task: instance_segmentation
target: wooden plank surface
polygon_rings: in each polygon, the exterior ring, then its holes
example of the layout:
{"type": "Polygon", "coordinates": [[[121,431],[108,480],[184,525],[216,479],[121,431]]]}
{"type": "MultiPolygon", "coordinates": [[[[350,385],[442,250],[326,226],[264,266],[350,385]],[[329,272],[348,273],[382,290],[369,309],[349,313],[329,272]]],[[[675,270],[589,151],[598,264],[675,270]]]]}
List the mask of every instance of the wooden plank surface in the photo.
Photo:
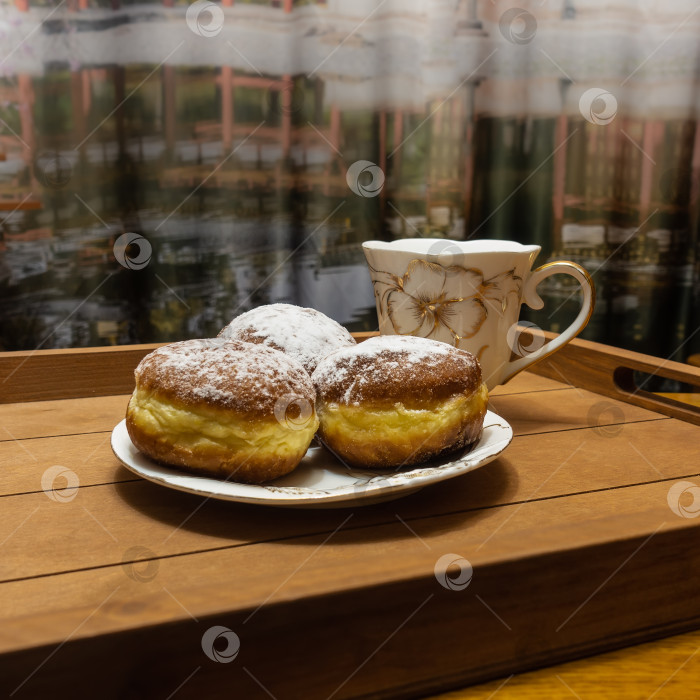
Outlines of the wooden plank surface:
{"type": "MultiPolygon", "coordinates": [[[[127,549],[142,545],[161,557],[231,547],[317,532],[331,532],[339,520],[335,511],[287,511],[283,517],[271,515],[267,509],[225,503],[167,490],[139,479],[135,481],[107,454],[103,460],[112,467],[98,479],[102,482],[88,488],[79,488],[69,503],[54,502],[40,489],[42,464],[34,477],[35,492],[4,498],[0,533],[0,541],[6,540],[0,565],[0,581],[120,563],[127,549]],[[177,528],[195,507],[196,511],[183,527],[177,528]],[[26,527],[16,529],[26,516],[31,518],[26,527]],[[47,533],[36,543],[36,532],[47,533]]],[[[462,512],[586,492],[592,492],[672,478],[681,479],[700,471],[700,443],[693,427],[663,419],[656,434],[650,436],[647,424],[625,425],[625,436],[601,465],[600,450],[610,450],[610,439],[592,429],[579,431],[573,443],[567,435],[557,434],[558,439],[542,447],[535,436],[517,439],[508,453],[487,468],[450,483],[434,485],[422,496],[370,509],[361,508],[353,517],[352,528],[394,522],[398,513],[403,519],[422,518],[453,512],[462,512]],[[691,441],[688,452],[670,457],[659,443],[659,436],[674,441],[691,441]]]]}
{"type": "Polygon", "coordinates": [[[0,441],[31,438],[103,432],[111,431],[115,424],[125,416],[128,396],[118,395],[79,400],[67,399],[22,403],[0,404],[0,441]]]}
{"type": "Polygon", "coordinates": [[[124,411],[128,395],[2,405],[0,417],[7,430],[0,445],[0,614],[0,690],[18,697],[43,697],[65,681],[77,695],[109,678],[104,697],[227,697],[233,692],[240,697],[303,697],[415,696],[667,634],[700,624],[700,601],[695,599],[700,561],[694,554],[700,522],[674,514],[667,501],[669,489],[680,480],[700,483],[700,427],[532,374],[523,374],[493,393],[492,406],[514,426],[516,437],[506,453],[489,466],[401,500],[372,507],[321,511],[276,510],[212,501],[163,489],[135,478],[112,457],[107,438],[124,411]],[[202,635],[214,624],[228,627],[240,637],[241,653],[231,664],[215,664],[202,651],[202,635]],[[474,569],[471,583],[462,591],[442,587],[435,574],[436,561],[447,553],[468,559],[474,569]],[[62,503],[42,491],[42,474],[54,464],[70,469],[79,485],[62,503]]]}
{"type": "MultiPolygon", "coordinates": [[[[71,532],[48,533],[38,525],[42,518],[30,520],[35,532],[47,533],[37,554],[46,557],[60,548],[61,556],[51,555],[52,566],[36,572],[29,569],[31,556],[19,554],[17,545],[11,554],[13,569],[3,563],[2,607],[12,605],[13,616],[48,615],[66,606],[81,613],[101,602],[100,594],[123,580],[123,563],[158,558],[158,585],[133,587],[114,600],[126,603],[136,591],[150,599],[161,595],[163,585],[182,592],[181,602],[196,616],[231,610],[251,610],[278,590],[278,583],[316,552],[288,586],[274,595],[276,600],[289,600],[399,581],[408,571],[425,576],[427,563],[431,573],[436,557],[457,545],[470,553],[469,560],[476,567],[563,552],[603,544],[619,545],[620,540],[636,541],[647,536],[650,521],[656,534],[688,529],[684,520],[672,518],[666,502],[668,480],[628,487],[560,496],[553,512],[551,496],[494,507],[490,505],[430,516],[415,514],[409,502],[372,508],[324,512],[324,522],[316,524],[316,534],[296,533],[309,515],[302,515],[294,522],[285,514],[286,534],[279,532],[279,522],[264,530],[261,517],[251,523],[249,532],[225,526],[212,533],[212,517],[175,529],[182,521],[164,521],[160,512],[147,511],[156,522],[144,531],[144,517],[131,520],[131,530],[112,524],[113,546],[102,546],[110,541],[107,534],[79,519],[71,532]],[[47,575],[62,575],[59,598],[44,596],[47,575]],[[349,572],[342,566],[356,554],[362,555],[363,567],[349,572]],[[177,551],[198,538],[203,548],[177,551]],[[226,586],[234,570],[239,584],[233,590],[226,586]],[[634,508],[619,508],[623,496],[633,502],[634,508]],[[21,578],[6,578],[9,571],[22,572],[21,578]],[[332,533],[336,533],[320,550],[315,548],[332,533]],[[151,552],[137,557],[136,546],[151,552]],[[178,538],[174,544],[168,537],[175,531],[178,538]],[[582,519],[588,524],[585,532],[580,532],[582,519]],[[101,550],[95,553],[83,552],[91,547],[101,550]]],[[[136,626],[162,621],[163,607],[172,615],[174,607],[150,602],[147,609],[128,611],[119,624],[136,626]]],[[[12,649],[23,639],[36,641],[6,619],[0,634],[0,652],[12,649]]],[[[57,642],[57,630],[46,627],[40,641],[57,642]]],[[[77,513],[79,506],[62,503],[55,506],[77,513]]],[[[194,510],[192,502],[177,512],[185,516],[194,510]]],[[[440,494],[432,491],[432,506],[438,505],[440,494]]],[[[111,618],[98,623],[108,627],[116,621],[111,618]]],[[[136,505],[145,510],[145,501],[136,505]]]]}
{"type": "MultiPolygon", "coordinates": [[[[672,631],[700,621],[700,602],[694,596],[698,562],[687,562],[685,579],[671,576],[678,559],[698,536],[668,517],[666,482],[630,488],[626,496],[636,507],[633,513],[620,510],[620,494],[615,491],[559,499],[555,516],[550,500],[529,503],[512,516],[515,505],[472,515],[469,529],[462,514],[446,516],[417,530],[422,543],[400,523],[360,531],[342,528],[331,540],[319,536],[160,559],[155,578],[133,582],[120,565],[53,577],[55,588],[47,589],[46,578],[2,584],[3,607],[13,604],[13,618],[5,620],[0,635],[0,649],[27,649],[27,654],[0,658],[3,679],[10,687],[70,634],[74,646],[61,649],[60,669],[80,661],[79,687],[111,667],[104,655],[96,667],[83,665],[81,639],[106,650],[107,634],[137,630],[133,657],[121,643],[111,647],[127,677],[134,677],[147,647],[155,642],[176,668],[191,669],[201,662],[200,637],[211,623],[230,627],[247,644],[246,663],[277,698],[303,688],[309,697],[326,697],[367,659],[363,674],[355,674],[339,696],[423,690],[498,675],[516,666],[521,668],[644,638],[651,629],[672,631]],[[468,554],[475,573],[466,594],[441,588],[433,573],[436,557],[453,552],[468,554]],[[401,625],[401,638],[384,646],[381,656],[367,657],[401,625]],[[409,672],[402,664],[408,650],[421,650],[409,672]],[[504,527],[480,550],[480,546],[501,522],[504,527]],[[562,546],[562,538],[578,543],[574,552],[562,546]],[[284,656],[293,641],[300,655],[284,656]],[[647,535],[650,521],[655,525],[655,537],[647,535]],[[583,559],[586,563],[585,578],[579,570],[583,559]],[[455,622],[466,634],[454,634],[455,622]]],[[[207,665],[183,697],[210,690],[216,680],[215,669],[207,665]]],[[[226,678],[241,692],[248,686],[242,666],[231,666],[226,678]]],[[[38,692],[45,689],[60,665],[57,658],[32,686],[38,692]]]]}
{"type": "MultiPolygon", "coordinates": [[[[129,396],[119,396],[95,399],[77,399],[46,403],[52,406],[43,411],[44,402],[0,406],[0,414],[5,411],[5,439],[0,442],[0,461],[3,465],[3,475],[0,481],[0,495],[40,491],[40,477],[44,470],[55,464],[66,466],[75,471],[82,485],[105,483],[135,479],[118,462],[111,452],[109,441],[111,430],[123,417],[129,396]],[[84,434],[63,436],[57,435],[62,419],[74,426],[84,423],[91,431],[84,434]],[[27,469],[27,462],[33,463],[35,468],[27,469]]],[[[522,402],[521,394],[493,396],[490,407],[497,413],[507,415],[516,435],[538,434],[590,427],[595,429],[595,435],[614,434],[621,431],[621,424],[665,420],[663,416],[635,407],[609,400],[597,402],[594,395],[579,390],[559,389],[529,393],[527,402],[522,402]]]]}

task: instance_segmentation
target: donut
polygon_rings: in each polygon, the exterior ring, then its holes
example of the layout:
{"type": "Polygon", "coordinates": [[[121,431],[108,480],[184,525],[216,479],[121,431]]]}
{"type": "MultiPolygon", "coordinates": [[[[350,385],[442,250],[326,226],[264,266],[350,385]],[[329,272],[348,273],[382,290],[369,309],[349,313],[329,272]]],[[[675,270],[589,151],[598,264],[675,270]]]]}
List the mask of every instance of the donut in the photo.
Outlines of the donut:
{"type": "Polygon", "coordinates": [[[219,333],[219,337],[234,339],[263,344],[285,353],[297,359],[311,375],[319,361],[335,350],[356,345],[355,340],[345,328],[335,321],[317,310],[288,304],[277,303],[256,308],[237,317],[219,333]]]}
{"type": "Polygon", "coordinates": [[[463,448],[480,438],[489,395],[477,359],[470,353],[441,342],[414,336],[378,336],[353,347],[336,351],[320,362],[312,377],[317,394],[316,409],[320,422],[318,437],[340,459],[350,465],[381,469],[417,464],[447,452],[463,448]]]}
{"type": "Polygon", "coordinates": [[[148,457],[160,463],[195,473],[246,483],[262,483],[291,472],[302,459],[318,427],[318,420],[314,410],[315,390],[308,374],[298,362],[283,353],[265,346],[221,339],[179,341],[159,348],[143,358],[135,371],[136,386],[127,408],[126,426],[133,444],[148,457]]]}

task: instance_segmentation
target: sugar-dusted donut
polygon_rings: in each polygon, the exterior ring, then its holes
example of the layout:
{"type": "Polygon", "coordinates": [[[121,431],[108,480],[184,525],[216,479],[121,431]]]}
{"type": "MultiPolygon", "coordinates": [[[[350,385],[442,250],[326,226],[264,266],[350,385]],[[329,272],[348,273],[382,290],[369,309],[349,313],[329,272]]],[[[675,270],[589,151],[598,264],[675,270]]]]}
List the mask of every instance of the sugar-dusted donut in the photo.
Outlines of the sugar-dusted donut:
{"type": "Polygon", "coordinates": [[[159,348],[145,357],[135,370],[136,387],[127,408],[126,427],[134,445],[153,460],[185,470],[239,482],[262,483],[291,472],[303,457],[317,429],[318,420],[314,410],[315,391],[308,374],[296,360],[272,348],[238,341],[211,339],[178,342],[159,348]]]}
{"type": "Polygon", "coordinates": [[[320,420],[319,437],[340,459],[353,466],[388,468],[419,463],[446,452],[463,448],[480,437],[487,408],[488,394],[478,361],[471,353],[438,341],[412,336],[379,336],[352,347],[336,351],[320,362],[312,377],[317,393],[316,410],[320,420]]]}
{"type": "Polygon", "coordinates": [[[237,317],[219,333],[219,337],[234,339],[264,344],[286,353],[298,360],[310,374],[314,371],[319,361],[332,352],[340,348],[353,346],[357,343],[347,330],[335,321],[317,310],[288,304],[276,303],[255,308],[237,317]]]}

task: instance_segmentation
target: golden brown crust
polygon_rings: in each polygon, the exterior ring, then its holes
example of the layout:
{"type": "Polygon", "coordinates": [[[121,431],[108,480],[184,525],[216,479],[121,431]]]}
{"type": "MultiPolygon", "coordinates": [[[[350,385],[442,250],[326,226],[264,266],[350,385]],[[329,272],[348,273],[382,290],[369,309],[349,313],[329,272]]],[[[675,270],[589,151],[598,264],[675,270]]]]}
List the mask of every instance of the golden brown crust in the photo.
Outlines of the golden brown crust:
{"type": "Polygon", "coordinates": [[[195,406],[202,405],[231,409],[252,420],[259,417],[272,417],[280,397],[291,394],[313,404],[315,397],[315,391],[307,373],[293,358],[271,348],[238,341],[219,338],[182,341],[161,347],[146,356],[135,370],[136,386],[186,405],[195,406]]]}
{"type": "Polygon", "coordinates": [[[318,366],[312,377],[319,400],[353,406],[369,401],[389,406],[398,401],[409,408],[427,406],[437,401],[443,401],[458,395],[470,395],[478,390],[482,382],[481,369],[475,357],[470,353],[437,341],[411,336],[378,336],[353,347],[339,350],[326,357],[318,366]]]}

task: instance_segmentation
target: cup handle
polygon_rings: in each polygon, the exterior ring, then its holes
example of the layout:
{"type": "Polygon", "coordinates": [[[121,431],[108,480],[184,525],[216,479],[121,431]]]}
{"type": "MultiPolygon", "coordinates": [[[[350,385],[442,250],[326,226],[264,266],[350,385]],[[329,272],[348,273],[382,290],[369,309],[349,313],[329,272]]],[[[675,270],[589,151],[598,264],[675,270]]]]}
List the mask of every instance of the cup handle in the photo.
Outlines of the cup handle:
{"type": "Polygon", "coordinates": [[[560,335],[526,356],[509,362],[506,366],[501,383],[505,383],[518,373],[534,363],[547,357],[568,343],[580,333],[587,324],[593,312],[595,301],[595,288],[592,278],[584,268],[572,261],[557,261],[543,265],[532,272],[525,285],[521,302],[536,310],[543,308],[544,302],[537,293],[537,288],[543,280],[554,274],[567,274],[575,278],[579,283],[583,292],[583,302],[578,315],[572,324],[560,335]]]}

